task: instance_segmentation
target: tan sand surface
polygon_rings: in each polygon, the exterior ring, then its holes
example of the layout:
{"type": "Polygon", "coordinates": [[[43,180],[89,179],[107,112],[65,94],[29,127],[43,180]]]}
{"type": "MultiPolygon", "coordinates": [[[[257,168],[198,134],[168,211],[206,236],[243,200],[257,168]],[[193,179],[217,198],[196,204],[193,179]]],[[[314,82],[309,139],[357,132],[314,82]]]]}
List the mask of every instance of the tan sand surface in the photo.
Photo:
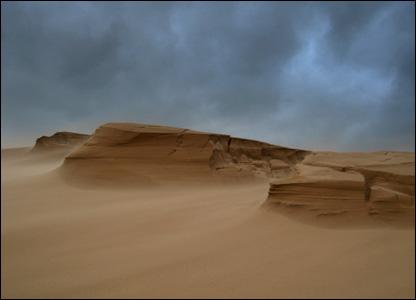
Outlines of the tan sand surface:
{"type": "MultiPolygon", "coordinates": [[[[206,184],[205,179],[186,185],[143,185],[125,188],[107,186],[74,184],[67,176],[76,176],[78,166],[62,177],[62,168],[66,152],[47,151],[33,154],[28,149],[2,150],[1,212],[1,298],[255,298],[413,298],[415,294],[415,237],[414,226],[381,226],[377,223],[358,223],[354,226],[322,226],[282,213],[264,205],[269,194],[269,182],[265,180],[239,182],[238,184],[206,184]]],[[[364,181],[353,171],[337,175],[338,170],[321,165],[291,165],[297,158],[287,159],[280,153],[281,161],[274,157],[270,164],[274,170],[288,169],[305,182],[331,183],[323,189],[333,194],[339,182],[355,191],[362,191],[364,181]]],[[[209,171],[200,168],[200,161],[208,158],[206,149],[195,156],[194,169],[199,174],[209,171]]],[[[184,168],[171,167],[171,174],[183,179],[184,168]]],[[[190,139],[193,148],[204,144],[193,134],[190,139]]],[[[118,153],[129,154],[128,148],[138,151],[136,145],[124,146],[118,153]]],[[[257,150],[253,145],[244,150],[247,159],[253,161],[248,153],[257,150]]],[[[363,194],[347,192],[345,197],[355,199],[363,194]]],[[[93,148],[81,149],[77,153],[91,154],[93,148]]],[[[395,163],[407,163],[409,159],[393,158],[395,163]]],[[[111,153],[107,144],[99,153],[111,153]]],[[[302,186],[303,192],[316,197],[309,189],[302,186]]],[[[178,149],[177,160],[183,160],[180,152],[188,149],[178,149]]],[[[149,141],[148,150],[159,148],[149,141]]],[[[340,215],[329,216],[335,224],[340,215]]],[[[89,175],[97,174],[93,163],[89,175]]],[[[301,210],[295,210],[295,214],[301,216],[301,210]]],[[[355,222],[357,218],[353,217],[348,222],[355,222]]],[[[246,159],[239,155],[240,163],[246,159]]],[[[162,152],[152,151],[156,155],[162,152]]]]}

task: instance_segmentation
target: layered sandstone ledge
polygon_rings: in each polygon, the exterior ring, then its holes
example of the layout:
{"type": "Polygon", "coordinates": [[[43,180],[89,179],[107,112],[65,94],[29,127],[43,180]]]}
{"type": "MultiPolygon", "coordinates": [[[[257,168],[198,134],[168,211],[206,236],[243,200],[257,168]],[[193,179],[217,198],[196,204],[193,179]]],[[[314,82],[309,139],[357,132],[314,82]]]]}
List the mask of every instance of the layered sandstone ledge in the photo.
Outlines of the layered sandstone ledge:
{"type": "Polygon", "coordinates": [[[50,136],[43,136],[37,139],[35,145],[32,149],[32,152],[36,153],[37,152],[56,150],[71,150],[76,147],[84,143],[91,135],[68,132],[58,132],[50,136]]]}
{"type": "Polygon", "coordinates": [[[97,128],[92,136],[87,135],[61,132],[49,137],[38,138],[33,151],[64,149],[69,152],[59,170],[64,178],[75,184],[87,186],[137,188],[145,185],[184,184],[189,186],[193,184],[204,185],[212,183],[237,183],[258,181],[269,182],[270,188],[264,207],[300,209],[318,217],[335,215],[364,214],[372,217],[397,218],[414,218],[415,153],[399,152],[346,153],[328,152],[315,152],[278,146],[258,141],[232,137],[228,135],[203,132],[173,127],[132,123],[108,123],[97,128]]]}
{"type": "Polygon", "coordinates": [[[66,157],[62,170],[69,174],[76,172],[78,178],[93,179],[97,182],[108,182],[112,184],[123,182],[134,186],[151,183],[184,182],[193,182],[206,183],[211,181],[222,182],[235,182],[244,179],[259,179],[266,180],[271,177],[288,174],[293,171],[293,166],[309,152],[301,150],[282,147],[256,141],[232,137],[228,135],[207,133],[187,129],[162,126],[131,123],[110,123],[100,126],[94,133],[89,140],[66,157]]]}
{"type": "Polygon", "coordinates": [[[297,171],[295,176],[290,176],[286,178],[272,181],[270,185],[269,195],[266,204],[271,206],[300,207],[305,211],[317,216],[344,214],[366,214],[389,221],[406,220],[413,223],[414,213],[415,178],[414,173],[414,154],[410,153],[380,152],[372,153],[312,153],[305,158],[302,163],[296,166],[297,171]]]}

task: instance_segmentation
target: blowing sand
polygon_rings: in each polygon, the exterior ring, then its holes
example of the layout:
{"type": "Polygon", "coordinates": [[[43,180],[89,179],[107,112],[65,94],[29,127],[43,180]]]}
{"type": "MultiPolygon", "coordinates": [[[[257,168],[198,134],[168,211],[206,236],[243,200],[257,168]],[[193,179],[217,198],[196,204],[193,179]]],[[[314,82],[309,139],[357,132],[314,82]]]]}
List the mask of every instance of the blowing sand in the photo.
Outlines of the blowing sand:
{"type": "Polygon", "coordinates": [[[415,298],[415,239],[413,226],[395,227],[371,225],[328,227],[301,221],[265,208],[263,204],[268,197],[269,185],[267,181],[229,185],[214,185],[196,184],[189,186],[147,186],[136,189],[89,187],[73,185],[57,172],[64,159],[64,155],[46,153],[28,156],[27,149],[10,149],[2,153],[1,212],[1,295],[4,298],[203,298],[415,298]]]}

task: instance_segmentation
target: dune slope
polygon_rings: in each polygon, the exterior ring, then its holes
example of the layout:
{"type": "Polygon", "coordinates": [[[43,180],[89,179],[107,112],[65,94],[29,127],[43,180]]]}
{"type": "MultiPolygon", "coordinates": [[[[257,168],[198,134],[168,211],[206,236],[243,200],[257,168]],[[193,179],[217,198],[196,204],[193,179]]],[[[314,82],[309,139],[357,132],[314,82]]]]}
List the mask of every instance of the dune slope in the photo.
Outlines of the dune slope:
{"type": "Polygon", "coordinates": [[[54,172],[49,172],[60,165],[54,159],[49,163],[38,163],[35,170],[33,164],[3,165],[1,208],[1,294],[2,298],[249,298],[410,298],[415,296],[414,250],[414,228],[401,229],[363,226],[356,228],[324,228],[305,224],[282,214],[260,209],[267,196],[268,183],[261,183],[210,187],[204,186],[170,186],[136,189],[83,189],[70,185],[54,172]],[[13,170],[15,177],[7,176],[13,170]]]}
{"type": "Polygon", "coordinates": [[[163,126],[123,123],[109,123],[100,127],[86,140],[66,143],[65,147],[46,147],[41,151],[32,151],[28,148],[1,150],[1,294],[2,298],[415,298],[414,154],[394,152],[355,153],[312,152],[222,135],[163,126]]]}

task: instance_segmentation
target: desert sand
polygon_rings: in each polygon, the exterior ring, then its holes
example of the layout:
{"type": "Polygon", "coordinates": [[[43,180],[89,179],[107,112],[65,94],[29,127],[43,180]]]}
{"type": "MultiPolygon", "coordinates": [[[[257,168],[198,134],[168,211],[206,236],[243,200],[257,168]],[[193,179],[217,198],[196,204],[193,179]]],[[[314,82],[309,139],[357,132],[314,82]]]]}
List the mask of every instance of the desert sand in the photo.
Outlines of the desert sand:
{"type": "Polygon", "coordinates": [[[1,187],[1,298],[309,298],[415,298],[414,166],[415,154],[405,152],[342,153],[307,151],[217,134],[163,126],[126,123],[109,123],[99,127],[91,136],[65,132],[38,139],[34,147],[2,150],[1,187]]]}

